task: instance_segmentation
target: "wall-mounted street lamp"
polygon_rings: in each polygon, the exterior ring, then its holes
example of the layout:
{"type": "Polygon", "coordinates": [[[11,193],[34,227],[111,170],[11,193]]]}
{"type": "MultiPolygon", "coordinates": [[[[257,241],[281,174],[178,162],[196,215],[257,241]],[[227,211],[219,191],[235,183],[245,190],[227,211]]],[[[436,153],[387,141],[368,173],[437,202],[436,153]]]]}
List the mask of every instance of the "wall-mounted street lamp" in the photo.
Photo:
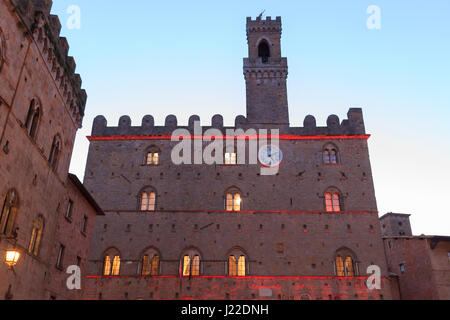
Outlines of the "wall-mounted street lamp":
{"type": "Polygon", "coordinates": [[[10,249],[6,251],[5,258],[5,262],[9,267],[10,269],[17,265],[21,255],[19,251],[15,249],[10,249]]]}

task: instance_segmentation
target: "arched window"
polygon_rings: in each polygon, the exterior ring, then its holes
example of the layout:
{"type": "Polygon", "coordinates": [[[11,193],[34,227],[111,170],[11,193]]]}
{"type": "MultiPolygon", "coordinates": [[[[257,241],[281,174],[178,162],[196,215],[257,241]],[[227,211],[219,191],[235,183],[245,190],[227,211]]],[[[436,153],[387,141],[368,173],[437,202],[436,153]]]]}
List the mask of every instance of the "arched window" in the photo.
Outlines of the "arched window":
{"type": "Polygon", "coordinates": [[[183,255],[182,260],[182,277],[199,276],[200,274],[200,261],[201,263],[200,255],[197,250],[191,250],[188,251],[183,255]]]}
{"type": "Polygon", "coordinates": [[[228,189],[225,196],[225,207],[226,211],[233,212],[240,212],[242,208],[242,200],[241,193],[239,189],[233,187],[233,188],[228,189]]]}
{"type": "Polygon", "coordinates": [[[160,158],[161,152],[159,148],[155,146],[150,146],[146,151],[145,155],[145,159],[144,164],[147,165],[152,165],[156,166],[160,164],[160,158]]]}
{"type": "Polygon", "coordinates": [[[341,248],[336,252],[335,257],[335,272],[337,276],[342,277],[352,277],[358,275],[358,265],[356,261],[356,255],[349,249],[345,248],[341,248]]]}
{"type": "Polygon", "coordinates": [[[160,267],[159,265],[160,263],[160,254],[154,249],[148,249],[144,254],[142,257],[141,264],[141,275],[146,276],[158,276],[160,267]]]}
{"type": "Polygon", "coordinates": [[[247,259],[245,254],[238,248],[236,248],[231,251],[228,256],[228,275],[234,277],[239,276],[237,277],[242,277],[247,275],[247,259]]]}
{"type": "Polygon", "coordinates": [[[0,218],[0,234],[8,236],[13,235],[13,229],[18,203],[18,196],[15,190],[10,190],[6,195],[3,206],[0,218]]]}
{"type": "Polygon", "coordinates": [[[28,134],[32,139],[36,139],[36,135],[39,122],[41,115],[41,110],[39,101],[35,99],[32,99],[30,103],[30,104],[25,124],[26,129],[28,134]]]}
{"type": "Polygon", "coordinates": [[[225,164],[228,165],[236,165],[237,163],[237,153],[233,152],[234,153],[225,153],[225,164]]]}
{"type": "Polygon", "coordinates": [[[143,211],[155,211],[156,209],[156,191],[152,188],[147,188],[142,191],[141,190],[140,199],[140,210],[143,211]]]}
{"type": "Polygon", "coordinates": [[[61,140],[59,136],[60,135],[55,135],[50,152],[49,158],[49,162],[51,166],[55,171],[57,167],[57,166],[61,151],[61,140]]]}
{"type": "Polygon", "coordinates": [[[258,50],[258,57],[262,58],[262,62],[265,63],[267,63],[269,59],[270,55],[270,48],[268,42],[264,39],[259,43],[258,50]]]}
{"type": "Polygon", "coordinates": [[[340,162],[338,149],[334,144],[330,143],[326,145],[325,145],[323,149],[323,163],[326,164],[339,164],[340,162]]]}
{"type": "Polygon", "coordinates": [[[42,216],[40,216],[34,220],[32,232],[28,250],[29,253],[35,256],[38,256],[40,244],[42,238],[44,225],[44,220],[42,216]]]}
{"type": "Polygon", "coordinates": [[[325,193],[325,201],[326,211],[329,212],[338,212],[342,211],[342,201],[341,196],[339,191],[332,189],[329,190],[329,191],[325,193]]]}
{"type": "Polygon", "coordinates": [[[120,273],[120,265],[121,263],[120,254],[118,250],[114,248],[110,248],[112,249],[107,250],[103,256],[103,275],[106,276],[118,276],[120,273]]]}

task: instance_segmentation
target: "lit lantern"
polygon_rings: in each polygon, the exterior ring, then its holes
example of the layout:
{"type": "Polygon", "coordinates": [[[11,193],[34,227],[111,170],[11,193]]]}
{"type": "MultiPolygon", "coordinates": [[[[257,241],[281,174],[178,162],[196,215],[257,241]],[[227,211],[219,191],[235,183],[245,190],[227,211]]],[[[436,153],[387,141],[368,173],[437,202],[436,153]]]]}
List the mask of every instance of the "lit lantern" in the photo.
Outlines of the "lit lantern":
{"type": "Polygon", "coordinates": [[[20,257],[20,253],[18,250],[14,249],[11,249],[6,251],[5,260],[6,263],[10,268],[15,266],[17,264],[20,257]]]}

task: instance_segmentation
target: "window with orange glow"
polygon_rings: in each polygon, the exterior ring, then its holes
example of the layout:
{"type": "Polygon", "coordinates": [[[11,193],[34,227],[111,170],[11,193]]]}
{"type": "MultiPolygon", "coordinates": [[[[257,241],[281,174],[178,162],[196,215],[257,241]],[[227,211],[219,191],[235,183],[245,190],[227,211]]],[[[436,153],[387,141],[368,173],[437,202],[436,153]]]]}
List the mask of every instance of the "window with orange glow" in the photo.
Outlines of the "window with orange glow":
{"type": "Polygon", "coordinates": [[[325,199],[326,211],[329,212],[341,212],[340,197],[338,193],[326,193],[325,195],[325,199]]]}
{"type": "Polygon", "coordinates": [[[349,256],[347,256],[345,262],[345,266],[346,276],[350,276],[348,277],[354,276],[354,270],[353,259],[349,256]]]}
{"type": "Polygon", "coordinates": [[[237,263],[236,258],[232,255],[230,255],[228,261],[228,275],[231,276],[236,276],[237,274],[237,263]]]}
{"type": "Polygon", "coordinates": [[[144,255],[142,259],[142,266],[141,275],[146,276],[150,275],[150,259],[148,255],[144,255]]]}
{"type": "Polygon", "coordinates": [[[151,261],[151,274],[152,276],[156,276],[159,275],[159,267],[160,259],[159,255],[154,255],[151,261]]]}
{"type": "Polygon", "coordinates": [[[18,200],[18,196],[15,190],[10,190],[6,195],[1,213],[0,218],[0,234],[10,236],[13,231],[13,227],[15,220],[17,209],[18,200]]]}
{"type": "Polygon", "coordinates": [[[160,154],[157,152],[149,152],[148,154],[147,152],[146,165],[159,165],[160,154]]]}
{"type": "Polygon", "coordinates": [[[155,211],[156,209],[156,194],[155,192],[151,192],[147,193],[148,192],[143,192],[141,196],[141,205],[140,207],[141,211],[155,211]]]}
{"type": "Polygon", "coordinates": [[[341,277],[345,276],[345,270],[343,258],[341,256],[337,256],[336,259],[335,264],[336,268],[336,272],[337,276],[341,277]]]}
{"type": "Polygon", "coordinates": [[[185,255],[183,259],[183,276],[189,276],[191,275],[190,270],[190,264],[191,260],[189,256],[190,255],[185,255]]]}
{"type": "Polygon", "coordinates": [[[44,223],[43,219],[42,217],[38,217],[34,222],[29,245],[28,252],[36,257],[38,254],[41,240],[43,231],[44,223]]]}
{"type": "Polygon", "coordinates": [[[200,274],[200,257],[197,255],[193,257],[192,264],[192,276],[199,276],[200,274]]]}
{"type": "Polygon", "coordinates": [[[242,202],[241,195],[238,193],[233,193],[235,194],[229,193],[226,196],[226,210],[231,212],[232,211],[238,212],[241,211],[241,206],[242,202]]]}
{"type": "Polygon", "coordinates": [[[111,271],[111,275],[114,276],[118,276],[120,273],[120,267],[121,261],[119,256],[115,256],[113,260],[113,263],[111,271]]]}
{"type": "Polygon", "coordinates": [[[109,256],[105,256],[104,261],[103,275],[105,276],[109,276],[111,273],[111,260],[109,256]]]}
{"type": "Polygon", "coordinates": [[[238,276],[246,276],[246,260],[245,256],[240,256],[238,262],[238,276]]]}

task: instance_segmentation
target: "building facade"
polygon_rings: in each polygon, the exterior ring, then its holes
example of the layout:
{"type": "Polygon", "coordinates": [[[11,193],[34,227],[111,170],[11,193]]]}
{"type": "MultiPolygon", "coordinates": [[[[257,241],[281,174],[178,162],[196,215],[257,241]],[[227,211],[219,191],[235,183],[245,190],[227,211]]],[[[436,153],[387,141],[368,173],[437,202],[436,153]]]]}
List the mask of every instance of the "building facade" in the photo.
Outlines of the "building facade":
{"type": "Polygon", "coordinates": [[[155,126],[153,116],[144,116],[141,126],[132,126],[129,116],[122,116],[117,126],[108,126],[105,117],[99,116],[94,120],[84,181],[85,186],[105,211],[105,216],[97,217],[91,250],[85,299],[395,299],[399,296],[388,274],[375,196],[365,128],[361,109],[350,109],[346,120],[341,121],[336,115],[329,116],[326,127],[317,126],[314,116],[307,116],[302,126],[290,125],[288,113],[287,89],[288,63],[281,53],[281,17],[247,19],[249,55],[244,61],[244,74],[247,91],[247,116],[237,116],[234,127],[224,127],[222,115],[214,115],[209,126],[198,126],[199,116],[191,116],[187,126],[179,126],[175,115],[168,116],[164,126],[155,126]],[[373,265],[379,266],[381,273],[381,288],[372,290],[367,289],[367,268],[373,265]],[[216,161],[202,160],[202,154],[210,154],[216,161]],[[186,148],[180,152],[180,135],[186,148]],[[246,152],[238,152],[243,145],[246,152]]]}
{"type": "Polygon", "coordinates": [[[83,292],[68,290],[66,268],[71,265],[77,265],[84,269],[87,261],[90,240],[96,215],[103,212],[76,177],[67,174],[69,167],[76,131],[81,127],[86,101],[86,93],[81,87],[81,78],[75,71],[75,60],[67,55],[69,47],[66,39],[59,36],[61,25],[58,18],[50,13],[52,2],[47,0],[33,1],[8,0],[0,2],[0,166],[0,199],[2,207],[0,213],[0,299],[74,299],[82,297],[83,292]],[[6,252],[11,250],[21,254],[15,266],[5,264],[6,252]],[[70,206],[70,217],[64,218],[70,206]]]}
{"type": "Polygon", "coordinates": [[[380,218],[383,231],[383,238],[389,272],[398,278],[398,284],[401,299],[408,300],[450,300],[450,236],[431,236],[427,235],[413,236],[409,219],[410,215],[404,214],[388,213],[380,218]]]}

